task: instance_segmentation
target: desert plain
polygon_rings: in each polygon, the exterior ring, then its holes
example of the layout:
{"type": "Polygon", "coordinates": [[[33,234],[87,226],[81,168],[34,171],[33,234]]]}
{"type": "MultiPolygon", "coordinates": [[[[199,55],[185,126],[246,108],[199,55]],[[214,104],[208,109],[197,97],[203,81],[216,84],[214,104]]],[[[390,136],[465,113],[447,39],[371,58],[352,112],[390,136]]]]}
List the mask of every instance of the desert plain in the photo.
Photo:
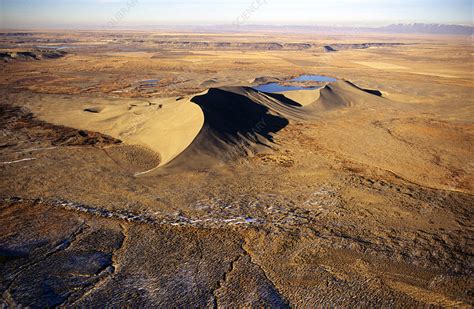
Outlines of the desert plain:
{"type": "Polygon", "coordinates": [[[472,37],[460,36],[361,34],[218,33],[147,31],[110,32],[98,31],[19,31],[0,34],[0,109],[0,304],[4,307],[222,307],[300,307],[333,306],[408,307],[420,306],[471,307],[474,303],[473,282],[474,128],[474,70],[472,37]],[[263,92],[257,87],[272,83],[301,89],[281,92],[263,92]],[[308,75],[331,77],[330,81],[293,80],[308,75]]]}

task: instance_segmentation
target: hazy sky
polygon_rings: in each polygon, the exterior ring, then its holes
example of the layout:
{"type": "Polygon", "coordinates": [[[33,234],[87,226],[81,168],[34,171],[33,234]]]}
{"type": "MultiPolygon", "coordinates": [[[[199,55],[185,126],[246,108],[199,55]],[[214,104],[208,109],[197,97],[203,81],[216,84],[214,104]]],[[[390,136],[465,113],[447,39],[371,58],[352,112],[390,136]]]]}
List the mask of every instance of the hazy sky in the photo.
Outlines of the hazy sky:
{"type": "Polygon", "coordinates": [[[200,25],[241,23],[239,24],[249,24],[354,25],[382,25],[392,23],[407,23],[411,22],[472,24],[473,12],[473,0],[354,0],[234,0],[228,1],[208,0],[76,0],[0,0],[0,28],[64,27],[99,27],[110,26],[128,28],[136,26],[155,25],[200,25]]]}

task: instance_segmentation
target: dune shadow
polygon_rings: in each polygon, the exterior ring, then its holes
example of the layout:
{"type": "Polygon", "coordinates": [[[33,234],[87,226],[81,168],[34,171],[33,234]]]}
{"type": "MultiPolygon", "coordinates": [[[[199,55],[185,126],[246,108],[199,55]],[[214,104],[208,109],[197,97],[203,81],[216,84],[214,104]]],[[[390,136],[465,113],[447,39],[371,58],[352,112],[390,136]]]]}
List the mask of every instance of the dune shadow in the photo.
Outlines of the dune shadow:
{"type": "Polygon", "coordinates": [[[205,123],[204,126],[223,141],[228,144],[236,143],[243,138],[258,142],[257,138],[254,138],[257,134],[268,140],[274,142],[271,133],[275,133],[286,127],[289,123],[288,119],[278,116],[269,113],[269,108],[254,101],[245,96],[231,92],[219,89],[210,89],[207,94],[194,97],[191,101],[200,106],[204,114],[205,123]]]}
{"type": "Polygon", "coordinates": [[[285,95],[277,93],[265,93],[266,95],[275,99],[285,104],[286,105],[296,107],[302,107],[302,105],[301,104],[286,97],[285,95]]]}
{"type": "Polygon", "coordinates": [[[83,110],[84,112],[95,113],[99,113],[103,111],[103,108],[97,107],[89,107],[91,108],[87,108],[83,110]]]}
{"type": "Polygon", "coordinates": [[[373,95],[381,97],[383,96],[382,92],[378,90],[372,89],[366,89],[362,88],[350,81],[346,81],[347,83],[360,90],[373,95]]]}

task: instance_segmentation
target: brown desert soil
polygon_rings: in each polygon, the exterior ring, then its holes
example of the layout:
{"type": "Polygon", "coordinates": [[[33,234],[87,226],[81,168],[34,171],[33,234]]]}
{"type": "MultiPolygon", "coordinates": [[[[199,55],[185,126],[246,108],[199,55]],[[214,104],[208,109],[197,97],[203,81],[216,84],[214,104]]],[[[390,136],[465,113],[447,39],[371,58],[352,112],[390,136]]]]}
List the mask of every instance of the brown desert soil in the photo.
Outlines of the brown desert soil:
{"type": "Polygon", "coordinates": [[[9,54],[34,50],[36,43],[49,37],[73,43],[60,57],[12,58],[0,65],[0,305],[6,307],[312,307],[327,306],[350,307],[473,307],[474,106],[473,102],[472,47],[469,38],[422,36],[323,36],[271,34],[264,38],[251,34],[211,34],[123,32],[120,41],[109,41],[110,33],[40,31],[27,36],[0,37],[9,54]],[[286,83],[302,73],[336,77],[338,82],[322,83],[319,90],[303,90],[274,94],[259,92],[251,87],[268,82],[286,83]],[[23,50],[12,46],[21,38],[23,50]]]}

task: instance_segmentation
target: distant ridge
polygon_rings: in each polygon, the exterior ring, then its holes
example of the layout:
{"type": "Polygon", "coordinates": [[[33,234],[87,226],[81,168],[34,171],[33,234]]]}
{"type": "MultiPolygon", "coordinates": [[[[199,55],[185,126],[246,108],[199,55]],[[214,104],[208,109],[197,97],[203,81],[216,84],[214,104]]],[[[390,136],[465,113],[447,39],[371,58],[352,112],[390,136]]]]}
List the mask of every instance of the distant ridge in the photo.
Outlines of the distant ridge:
{"type": "MultiPolygon", "coordinates": [[[[474,34],[474,25],[439,24],[411,23],[401,23],[384,26],[373,27],[355,26],[348,26],[304,25],[276,25],[254,24],[236,25],[232,24],[210,25],[201,26],[193,25],[171,25],[149,24],[129,26],[115,26],[105,30],[99,25],[94,25],[84,26],[80,28],[69,25],[59,25],[55,27],[44,29],[53,29],[98,30],[109,31],[126,30],[130,31],[137,30],[165,30],[169,32],[181,32],[210,33],[260,32],[303,33],[338,34],[377,33],[400,33],[413,34],[417,33],[424,34],[453,35],[462,35],[469,36],[474,34]]],[[[18,29],[4,29],[0,28],[0,36],[24,36],[33,34],[25,31],[32,31],[26,28],[22,30],[18,29]]]]}
{"type": "MultiPolygon", "coordinates": [[[[223,25],[218,27],[220,32],[251,31],[259,32],[258,31],[306,33],[332,33],[337,34],[377,32],[382,33],[396,33],[417,34],[415,33],[426,34],[453,35],[464,35],[468,36],[474,34],[474,26],[470,25],[435,24],[415,23],[401,24],[392,24],[387,26],[375,27],[341,26],[302,25],[244,25],[236,27],[229,25],[223,25]]],[[[200,31],[210,31],[215,30],[216,26],[206,26],[204,27],[196,27],[193,29],[200,31]]]]}
{"type": "Polygon", "coordinates": [[[457,25],[437,24],[410,23],[412,24],[394,24],[380,28],[378,29],[384,32],[405,33],[421,33],[444,34],[472,35],[474,32],[474,26],[457,25]]]}

